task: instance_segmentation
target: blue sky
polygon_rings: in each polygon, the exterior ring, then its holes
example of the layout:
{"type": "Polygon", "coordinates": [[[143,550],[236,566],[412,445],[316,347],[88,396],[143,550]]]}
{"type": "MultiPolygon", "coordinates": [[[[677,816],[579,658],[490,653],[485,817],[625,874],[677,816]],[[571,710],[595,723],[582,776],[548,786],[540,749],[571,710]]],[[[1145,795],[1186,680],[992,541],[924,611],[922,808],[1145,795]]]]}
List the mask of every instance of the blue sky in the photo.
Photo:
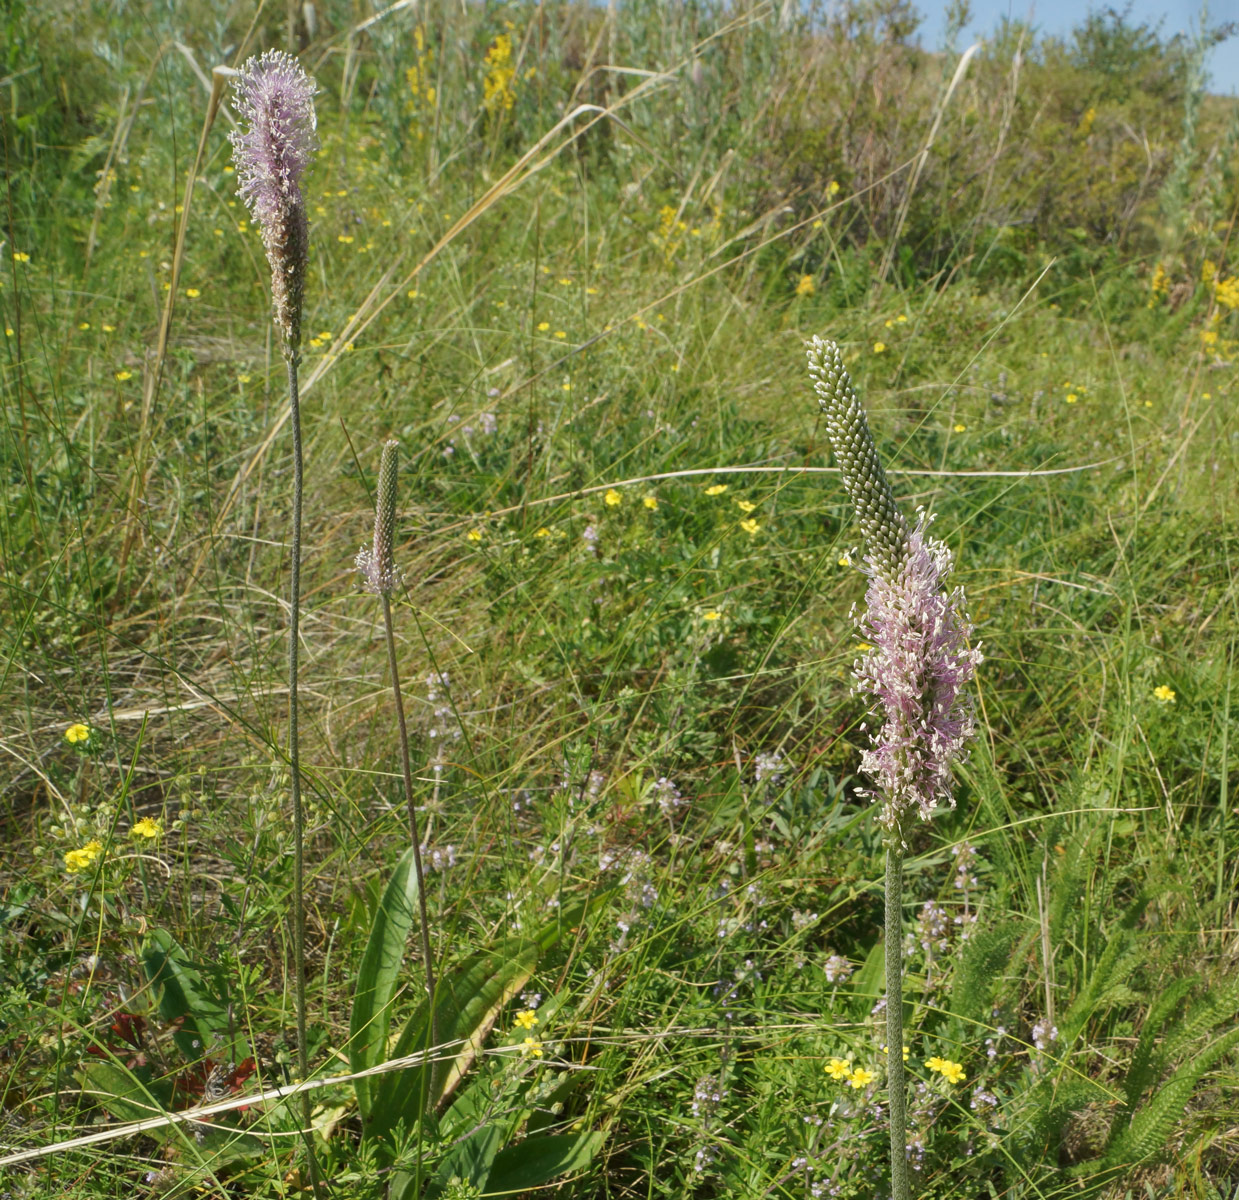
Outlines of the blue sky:
{"type": "MultiPolygon", "coordinates": [[[[972,0],[973,17],[960,40],[961,51],[971,40],[990,35],[1004,15],[1029,20],[1043,32],[1056,35],[1067,34],[1090,9],[1125,8],[1124,0],[1095,3],[1084,0],[972,0]]],[[[1130,17],[1133,22],[1155,24],[1161,19],[1163,36],[1169,36],[1180,31],[1189,32],[1198,28],[1201,0],[1133,0],[1130,17]]],[[[1211,75],[1210,90],[1225,94],[1239,94],[1239,35],[1213,49],[1206,64],[1211,75]]],[[[926,18],[921,28],[922,43],[928,49],[940,48],[946,3],[921,0],[917,6],[926,18]]],[[[1239,0],[1211,0],[1208,6],[1208,19],[1211,26],[1239,20],[1239,0]]]]}

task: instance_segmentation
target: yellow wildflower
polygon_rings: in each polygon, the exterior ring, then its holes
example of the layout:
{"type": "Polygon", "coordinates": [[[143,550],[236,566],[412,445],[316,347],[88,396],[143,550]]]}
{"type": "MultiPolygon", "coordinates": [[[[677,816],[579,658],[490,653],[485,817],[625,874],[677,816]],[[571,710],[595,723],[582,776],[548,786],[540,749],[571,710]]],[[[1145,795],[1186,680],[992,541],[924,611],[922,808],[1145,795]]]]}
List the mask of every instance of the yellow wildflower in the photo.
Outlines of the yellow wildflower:
{"type": "Polygon", "coordinates": [[[132,372],[126,369],[122,369],[122,370],[115,372],[115,379],[122,382],[129,380],[132,376],[132,372]]]}
{"type": "Polygon", "coordinates": [[[339,234],[337,237],[337,241],[343,244],[352,244],[355,240],[354,235],[344,234],[339,234]]]}
{"type": "Polygon", "coordinates": [[[950,1084],[957,1085],[966,1081],[966,1075],[961,1064],[947,1060],[940,1069],[940,1073],[945,1077],[950,1084]]]}
{"type": "Polygon", "coordinates": [[[961,433],[966,431],[966,425],[962,423],[956,423],[953,428],[955,433],[961,433]]]}
{"type": "Polygon", "coordinates": [[[1215,297],[1219,303],[1232,310],[1239,306],[1239,279],[1232,276],[1217,283],[1215,289],[1215,297]]]}
{"type": "Polygon", "coordinates": [[[751,536],[757,533],[760,527],[759,523],[754,518],[749,518],[739,522],[739,527],[751,536]]]}
{"type": "Polygon", "coordinates": [[[721,619],[722,614],[717,610],[709,610],[702,614],[702,620],[709,622],[713,622],[721,619]]]}
{"type": "Polygon", "coordinates": [[[547,527],[543,526],[534,531],[534,537],[539,538],[544,538],[550,536],[551,531],[547,527]]]}
{"type": "Polygon", "coordinates": [[[854,1089],[859,1089],[864,1087],[871,1082],[875,1077],[873,1073],[864,1068],[857,1068],[848,1077],[847,1081],[849,1086],[854,1089]]]}
{"type": "Polygon", "coordinates": [[[481,529],[475,527],[469,531],[466,535],[467,540],[474,542],[480,542],[483,537],[483,533],[481,529]]]}
{"type": "Polygon", "coordinates": [[[1176,699],[1176,694],[1174,690],[1168,686],[1163,684],[1156,687],[1153,693],[1154,697],[1161,703],[1173,703],[1176,699]]]}
{"type": "Polygon", "coordinates": [[[826,188],[827,195],[832,196],[836,195],[841,190],[841,185],[836,180],[831,180],[828,184],[826,188]]]}
{"type": "Polygon", "coordinates": [[[71,873],[76,873],[87,869],[91,866],[101,857],[103,850],[101,843],[96,840],[92,840],[83,847],[79,849],[69,851],[64,856],[65,867],[71,873]]]}
{"type": "Polygon", "coordinates": [[[537,328],[539,332],[544,332],[548,331],[550,327],[549,322],[543,321],[538,324],[537,328]]]}
{"type": "Polygon", "coordinates": [[[201,296],[201,291],[197,288],[190,287],[186,289],[186,296],[191,299],[195,299],[201,296]]]}
{"type": "Polygon", "coordinates": [[[757,506],[754,503],[744,499],[738,499],[736,502],[737,507],[746,514],[753,512],[757,506]]]}
{"type": "Polygon", "coordinates": [[[80,331],[86,331],[90,330],[91,326],[89,322],[81,322],[78,327],[80,331]]]}
{"type": "Polygon", "coordinates": [[[560,285],[567,286],[572,284],[573,280],[568,277],[560,277],[557,281],[560,285]]]}
{"type": "Polygon", "coordinates": [[[161,837],[164,831],[161,818],[143,817],[131,827],[131,836],[144,838],[150,840],[155,840],[161,837]]]}
{"type": "Polygon", "coordinates": [[[851,1060],[831,1057],[825,1065],[825,1072],[833,1079],[837,1081],[846,1079],[852,1072],[851,1060]]]}
{"type": "Polygon", "coordinates": [[[657,498],[652,495],[646,495],[643,500],[643,504],[645,508],[651,511],[656,511],[659,506],[657,498]]]}
{"type": "Polygon", "coordinates": [[[942,1070],[945,1066],[947,1061],[939,1056],[934,1056],[924,1061],[924,1064],[929,1070],[937,1072],[942,1070]]]}
{"type": "Polygon", "coordinates": [[[853,565],[849,554],[844,553],[838,557],[837,564],[841,567],[850,567],[853,565]]]}
{"type": "Polygon", "coordinates": [[[483,80],[484,95],[483,103],[488,112],[494,113],[500,110],[511,110],[515,102],[515,94],[512,84],[515,77],[515,68],[511,65],[512,49],[512,38],[507,32],[496,36],[483,58],[487,73],[483,80]]]}
{"type": "MultiPolygon", "coordinates": [[[[903,1061],[907,1062],[909,1058],[910,1052],[908,1047],[905,1044],[902,1048],[902,1055],[903,1061]]],[[[889,1048],[887,1044],[881,1044],[880,1049],[883,1054],[888,1054],[889,1048]]]]}
{"type": "Polygon", "coordinates": [[[556,330],[553,336],[557,339],[565,339],[567,336],[566,331],[560,330],[556,330]]]}
{"type": "Polygon", "coordinates": [[[18,251],[12,254],[13,261],[20,263],[26,263],[30,261],[30,256],[28,252],[18,251]]]}
{"type": "Polygon", "coordinates": [[[613,488],[609,488],[604,496],[604,502],[611,507],[616,507],[622,503],[622,496],[620,492],[613,488]]]}
{"type": "Polygon", "coordinates": [[[876,341],[873,345],[873,352],[876,354],[884,353],[886,349],[885,343],[881,341],[876,341]]]}
{"type": "Polygon", "coordinates": [[[72,744],[77,744],[85,742],[89,740],[91,734],[91,730],[87,725],[80,723],[75,723],[66,729],[64,736],[66,741],[72,744]]]}
{"type": "Polygon", "coordinates": [[[795,294],[798,296],[811,296],[815,294],[816,288],[814,276],[806,274],[801,276],[795,288],[795,294]]]}
{"type": "Polygon", "coordinates": [[[1077,402],[1078,397],[1076,393],[1067,393],[1064,400],[1069,404],[1073,404],[1077,402]]]}
{"type": "Polygon", "coordinates": [[[706,496],[714,496],[723,494],[728,488],[728,484],[715,484],[705,489],[706,496]]]}
{"type": "Polygon", "coordinates": [[[539,1023],[535,1010],[527,1009],[517,1013],[515,1019],[517,1026],[529,1030],[539,1023]]]}
{"type": "Polygon", "coordinates": [[[521,1047],[523,1055],[535,1057],[542,1057],[543,1053],[543,1049],[541,1041],[533,1037],[526,1037],[523,1042],[521,1047]]]}

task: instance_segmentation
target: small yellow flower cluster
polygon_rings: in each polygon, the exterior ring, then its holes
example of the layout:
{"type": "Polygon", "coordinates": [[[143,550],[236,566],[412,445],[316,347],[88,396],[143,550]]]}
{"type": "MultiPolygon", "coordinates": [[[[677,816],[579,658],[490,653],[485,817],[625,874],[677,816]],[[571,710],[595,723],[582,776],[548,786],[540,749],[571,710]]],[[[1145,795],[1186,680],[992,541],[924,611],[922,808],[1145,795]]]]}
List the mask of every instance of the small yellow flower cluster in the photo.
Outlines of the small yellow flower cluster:
{"type": "Polygon", "coordinates": [[[851,1060],[831,1057],[825,1065],[825,1072],[834,1080],[838,1082],[845,1082],[850,1087],[858,1090],[866,1086],[876,1078],[874,1073],[863,1067],[853,1068],[851,1060]]]}
{"type": "Polygon", "coordinates": [[[720,495],[727,491],[728,484],[715,484],[705,488],[705,495],[710,496],[715,496],[720,495]]]}
{"type": "Polygon", "coordinates": [[[74,745],[84,743],[90,740],[91,730],[87,725],[80,723],[75,723],[66,729],[64,734],[65,740],[74,745]]]}
{"type": "Polygon", "coordinates": [[[667,203],[659,209],[659,228],[655,238],[668,261],[673,258],[682,244],[684,236],[688,231],[688,224],[677,217],[677,208],[667,203]]]}
{"type": "Polygon", "coordinates": [[[814,276],[806,274],[801,276],[796,286],[795,291],[796,296],[801,297],[813,296],[816,291],[816,286],[814,276]]]}
{"type": "Polygon", "coordinates": [[[436,89],[433,83],[433,49],[426,46],[424,26],[419,25],[413,30],[414,42],[417,55],[414,65],[406,70],[405,75],[410,94],[405,108],[413,119],[412,130],[419,139],[425,136],[420,123],[427,113],[435,108],[436,89]]]}
{"type": "Polygon", "coordinates": [[[1218,281],[1215,286],[1215,297],[1219,303],[1231,310],[1239,307],[1239,278],[1231,276],[1223,280],[1218,281]]]}
{"type": "Polygon", "coordinates": [[[526,1030],[530,1030],[540,1022],[534,1009],[527,1009],[517,1013],[515,1019],[517,1026],[526,1030]]]}
{"type": "Polygon", "coordinates": [[[1146,306],[1152,308],[1168,293],[1170,285],[1170,277],[1160,262],[1154,266],[1150,282],[1150,296],[1146,306]]]}
{"type": "Polygon", "coordinates": [[[493,114],[501,110],[512,110],[516,98],[513,83],[515,76],[515,69],[511,62],[512,54],[512,40],[510,32],[497,35],[482,60],[488,72],[483,81],[484,96],[483,103],[487,111],[493,114]]]}
{"type": "Polygon", "coordinates": [[[535,1057],[539,1058],[543,1056],[543,1046],[539,1039],[532,1037],[526,1037],[521,1046],[522,1054],[528,1057],[535,1057]]]}
{"type": "Polygon", "coordinates": [[[873,347],[873,354],[880,354],[885,352],[887,348],[885,343],[879,340],[874,342],[873,347]]]}
{"type": "Polygon", "coordinates": [[[1174,690],[1168,686],[1163,684],[1158,686],[1154,689],[1153,694],[1156,700],[1163,704],[1174,703],[1176,699],[1176,694],[1174,690]]]}
{"type": "Polygon", "coordinates": [[[81,848],[67,852],[64,856],[65,867],[71,873],[78,873],[91,867],[103,855],[103,846],[96,840],[92,840],[81,848]]]}
{"type": "Polygon", "coordinates": [[[751,536],[756,534],[760,530],[760,525],[755,519],[750,517],[740,522],[738,527],[751,536]]]}
{"type": "Polygon", "coordinates": [[[957,1085],[967,1080],[961,1064],[935,1056],[925,1060],[925,1066],[932,1071],[940,1073],[950,1084],[957,1085]]]}
{"type": "Polygon", "coordinates": [[[622,494],[614,488],[609,488],[604,496],[604,501],[607,506],[612,507],[618,507],[622,502],[622,494]]]}
{"type": "Polygon", "coordinates": [[[652,511],[658,511],[659,503],[656,497],[652,495],[648,495],[643,498],[643,504],[646,509],[652,511]]]}

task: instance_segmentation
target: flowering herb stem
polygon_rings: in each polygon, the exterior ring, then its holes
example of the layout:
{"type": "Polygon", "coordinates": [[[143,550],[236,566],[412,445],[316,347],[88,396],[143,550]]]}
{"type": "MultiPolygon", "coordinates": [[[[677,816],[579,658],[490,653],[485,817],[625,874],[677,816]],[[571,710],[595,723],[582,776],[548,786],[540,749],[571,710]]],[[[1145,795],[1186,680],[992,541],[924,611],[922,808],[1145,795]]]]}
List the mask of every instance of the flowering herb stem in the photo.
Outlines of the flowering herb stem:
{"type": "Polygon", "coordinates": [[[865,572],[869,580],[860,629],[870,646],[855,667],[855,680],[882,719],[860,764],[875,786],[868,793],[879,805],[878,818],[886,843],[885,925],[887,1038],[891,1184],[891,1200],[909,1200],[906,1130],[906,1074],[903,1061],[902,964],[902,872],[909,825],[914,815],[927,822],[942,803],[954,808],[951,765],[962,758],[974,730],[973,714],[963,692],[982,656],[967,644],[971,632],[961,588],[948,592],[943,582],[951,569],[951,551],[928,534],[932,517],[921,510],[916,527],[910,529],[891,490],[840,349],[835,343],[814,336],[807,348],[808,367],[833,449],[865,543],[865,572]]]}
{"type": "MultiPolygon", "coordinates": [[[[316,147],[315,84],[292,56],[276,50],[247,59],[234,84],[234,103],[240,122],[231,136],[240,196],[258,224],[271,273],[272,319],[281,336],[288,381],[294,469],[290,575],[289,682],[289,757],[294,838],[293,920],[298,1067],[302,1080],[309,1078],[306,1002],[304,872],[304,829],[299,746],[299,621],[303,486],[303,464],[298,377],[304,285],[308,267],[308,227],[302,181],[316,147]]],[[[314,1196],[321,1197],[308,1094],[303,1094],[302,1121],[314,1196]]]]}
{"type": "MultiPolygon", "coordinates": [[[[394,537],[396,514],[398,459],[398,441],[388,440],[383,447],[376,493],[375,519],[372,546],[360,550],[355,561],[361,574],[364,588],[380,597],[383,610],[385,636],[398,728],[403,780],[417,889],[421,946],[425,970],[429,1009],[428,1034],[436,1046],[442,1044],[440,1020],[436,1005],[436,985],[426,900],[425,881],[414,791],[409,738],[400,682],[390,598],[390,594],[399,584],[402,576],[394,562],[394,537]]],[[[438,1067],[433,1060],[425,1085],[428,1094],[435,1091],[438,1067]]],[[[422,1095],[424,1108],[429,1095],[422,1095]]],[[[417,1172],[420,1180],[420,1154],[417,1172]]]]}
{"type": "MultiPolygon", "coordinates": [[[[285,351],[290,405],[290,421],[293,445],[293,501],[290,576],[290,611],[288,668],[289,686],[289,754],[294,841],[293,913],[298,1070],[301,1080],[309,1079],[306,991],[306,929],[304,895],[304,808],[302,799],[299,742],[299,620],[303,487],[303,458],[299,398],[299,351],[287,346],[285,351]]],[[[312,1185],[316,1197],[320,1195],[317,1162],[313,1147],[309,1093],[302,1093],[302,1114],[312,1185]]]]}
{"type": "Polygon", "coordinates": [[[892,1189],[892,1200],[910,1200],[906,1143],[906,1071],[902,1050],[904,1045],[902,987],[902,885],[903,851],[900,845],[890,842],[886,851],[885,904],[885,954],[887,1071],[892,1189]]]}
{"type": "MultiPolygon", "coordinates": [[[[436,1001],[436,983],[430,939],[424,875],[414,795],[408,733],[399,678],[390,599],[385,590],[381,595],[390,673],[398,724],[403,779],[417,887],[421,947],[424,965],[430,1018],[426,1029],[431,1043],[426,1049],[431,1071],[421,1074],[423,1093],[419,1108],[424,1114],[431,1096],[437,1094],[437,1082],[440,1069],[437,1056],[430,1053],[432,1048],[443,1044],[436,1001]]],[[[424,1122],[418,1122],[418,1148],[413,1195],[420,1194],[422,1160],[421,1145],[424,1122]]]]}

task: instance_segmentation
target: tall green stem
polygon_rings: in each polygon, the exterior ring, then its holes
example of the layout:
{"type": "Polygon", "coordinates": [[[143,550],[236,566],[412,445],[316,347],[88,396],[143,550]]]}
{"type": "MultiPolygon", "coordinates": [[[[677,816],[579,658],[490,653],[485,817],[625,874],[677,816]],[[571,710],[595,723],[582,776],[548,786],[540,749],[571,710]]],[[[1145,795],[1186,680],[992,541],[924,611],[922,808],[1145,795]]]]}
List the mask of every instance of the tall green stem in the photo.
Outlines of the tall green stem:
{"type": "MultiPolygon", "coordinates": [[[[885,902],[885,954],[889,1117],[892,1200],[910,1200],[906,1145],[906,1073],[903,1055],[902,960],[902,882],[903,854],[901,846],[889,845],[886,856],[885,902]]],[[[893,835],[896,839],[900,836],[897,829],[893,835]]]]}
{"type": "MultiPolygon", "coordinates": [[[[286,347],[284,353],[287,368],[293,444],[293,503],[290,584],[290,617],[288,675],[289,753],[294,840],[294,878],[293,917],[298,1069],[301,1080],[309,1078],[306,1002],[306,930],[304,896],[304,816],[301,791],[298,714],[300,566],[301,562],[303,480],[302,440],[299,401],[299,351],[294,347],[286,347]]],[[[312,1185],[316,1198],[320,1193],[318,1170],[312,1140],[310,1097],[302,1092],[302,1117],[312,1185]]]]}
{"type": "MultiPolygon", "coordinates": [[[[436,986],[429,932],[429,922],[425,895],[424,876],[414,794],[408,733],[399,678],[390,597],[384,591],[381,596],[391,679],[398,724],[404,786],[417,886],[421,939],[431,1017],[430,1028],[436,1046],[441,1045],[439,1017],[435,1003],[436,986]]],[[[437,1071],[432,1067],[430,1074],[433,1079],[437,1071]]]]}

